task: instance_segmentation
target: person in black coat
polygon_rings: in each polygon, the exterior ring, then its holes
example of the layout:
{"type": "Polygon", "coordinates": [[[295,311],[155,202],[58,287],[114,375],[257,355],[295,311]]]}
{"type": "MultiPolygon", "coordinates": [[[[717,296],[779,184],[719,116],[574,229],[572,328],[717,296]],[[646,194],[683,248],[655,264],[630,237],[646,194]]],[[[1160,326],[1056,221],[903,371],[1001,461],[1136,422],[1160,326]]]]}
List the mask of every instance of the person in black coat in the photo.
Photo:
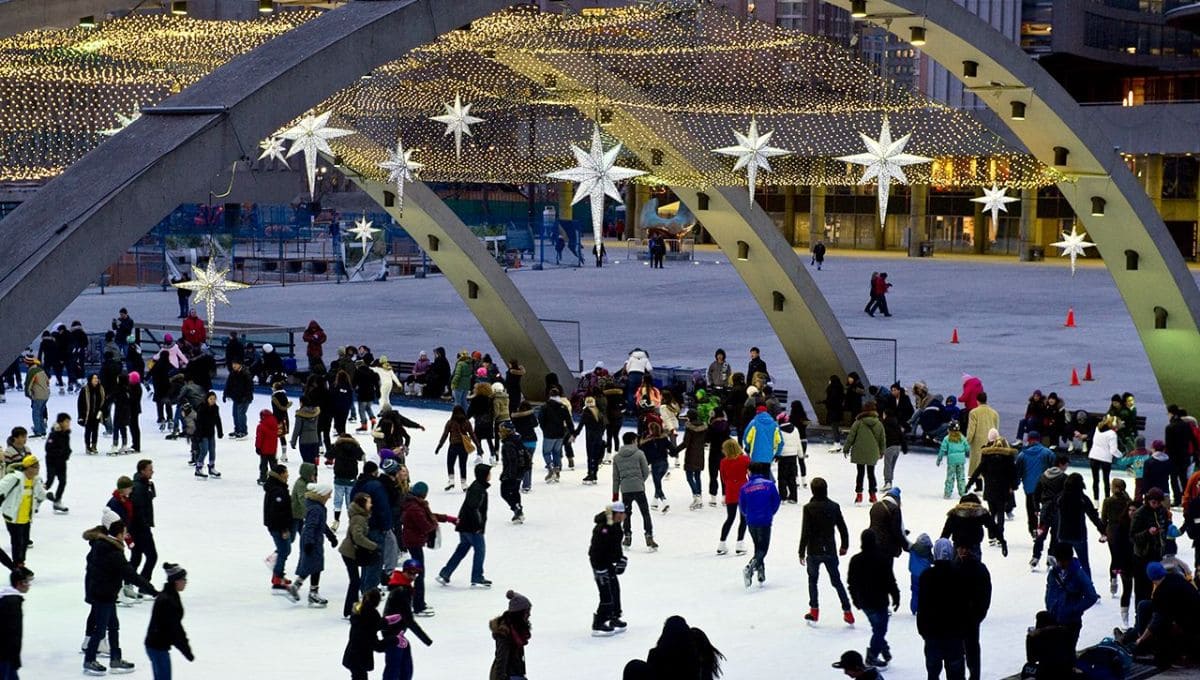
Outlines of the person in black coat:
{"type": "Polygon", "coordinates": [[[986,527],[989,536],[998,537],[998,541],[1002,548],[1003,555],[1007,556],[1007,543],[1004,538],[1002,527],[997,526],[990,513],[984,508],[975,494],[969,493],[962,497],[961,501],[949,511],[940,537],[951,539],[955,548],[963,547],[971,551],[977,558],[981,559],[981,545],[986,527]]]}
{"type": "Polygon", "coordinates": [[[899,589],[892,568],[892,558],[881,551],[878,546],[875,532],[867,528],[861,535],[862,550],[850,559],[847,581],[852,602],[865,613],[871,625],[872,635],[868,648],[867,661],[870,665],[882,667],[892,657],[886,639],[888,624],[888,603],[890,598],[893,611],[898,610],[900,603],[899,589]]]}
{"type": "Polygon", "coordinates": [[[502,469],[500,476],[500,495],[508,504],[513,513],[512,523],[523,523],[524,517],[520,486],[526,472],[532,468],[532,457],[530,451],[524,447],[511,422],[506,420],[499,423],[500,445],[500,454],[502,469]]]}
{"type": "Polygon", "coordinates": [[[955,566],[958,571],[960,583],[959,603],[963,619],[963,639],[967,670],[971,680],[981,680],[981,660],[980,627],[987,614],[990,607],[992,588],[990,573],[984,564],[978,560],[972,552],[961,547],[957,551],[957,561],[955,566]]]}
{"type": "Polygon", "coordinates": [[[290,582],[285,579],[286,565],[295,537],[294,533],[292,508],[288,480],[288,470],[286,465],[276,464],[271,467],[263,486],[263,524],[267,529],[275,545],[276,557],[272,572],[272,591],[285,593],[290,582]]]}
{"type": "Polygon", "coordinates": [[[177,564],[167,562],[162,565],[168,576],[161,592],[155,600],[144,644],[155,679],[171,677],[170,649],[175,646],[190,663],[195,660],[182,622],[184,612],[180,594],[187,587],[187,571],[177,564]]]}
{"type": "Polygon", "coordinates": [[[386,650],[387,642],[379,636],[384,629],[384,621],[378,610],[381,599],[380,591],[373,588],[366,592],[356,605],[350,619],[350,627],[347,644],[343,656],[342,665],[351,672],[351,680],[366,680],[370,671],[374,669],[374,654],[386,650]]]}
{"type": "Polygon", "coordinates": [[[1159,563],[1153,563],[1148,570],[1148,578],[1155,584],[1151,600],[1138,603],[1138,620],[1143,625],[1134,647],[1139,654],[1154,654],[1156,663],[1161,668],[1166,668],[1177,661],[1181,653],[1195,661],[1196,650],[1200,649],[1200,592],[1181,575],[1169,573],[1159,563]]]}
{"type": "Polygon", "coordinates": [[[1071,545],[1085,572],[1091,575],[1088,554],[1088,540],[1085,520],[1090,519],[1100,534],[1100,542],[1106,542],[1105,530],[1098,512],[1085,492],[1084,478],[1078,473],[1070,473],[1065,481],[1063,493],[1059,501],[1057,541],[1071,545]]]}
{"type": "Polygon", "coordinates": [[[446,564],[440,571],[436,580],[443,585],[448,585],[451,576],[468,551],[473,551],[473,561],[471,579],[471,586],[490,587],[492,583],[484,577],[485,540],[484,535],[487,521],[488,495],[491,467],[486,464],[477,464],[474,469],[475,480],[467,489],[465,498],[458,514],[456,529],[459,534],[459,544],[446,564]]]}
{"type": "Polygon", "coordinates": [[[63,504],[63,496],[67,479],[67,463],[71,454],[71,416],[66,413],[59,413],[54,424],[50,429],[45,446],[46,455],[45,459],[46,469],[45,486],[47,490],[47,498],[53,502],[55,510],[66,513],[67,509],[63,504]],[[50,493],[50,489],[57,479],[57,491],[50,493]]]}
{"type": "Polygon", "coordinates": [[[144,580],[149,581],[158,558],[153,534],[154,520],[154,502],[156,491],[152,478],[154,473],[153,462],[147,459],[138,460],[130,497],[133,508],[133,514],[128,526],[133,545],[130,557],[130,566],[136,570],[144,557],[145,563],[139,572],[144,580]]]}
{"type": "Polygon", "coordinates": [[[432,645],[433,641],[415,619],[412,604],[415,591],[415,585],[424,567],[418,560],[410,559],[404,562],[401,568],[392,573],[387,585],[389,593],[384,608],[383,614],[386,626],[384,637],[386,642],[384,678],[401,677],[397,668],[412,668],[411,644],[400,644],[400,638],[405,632],[410,631],[427,646],[432,645]]]}
{"type": "Polygon", "coordinates": [[[918,590],[920,599],[917,612],[917,629],[924,641],[924,651],[926,667],[930,677],[938,677],[944,665],[947,680],[963,680],[965,676],[964,643],[964,631],[967,618],[963,604],[963,591],[961,574],[955,567],[952,560],[956,552],[948,538],[940,538],[935,543],[933,549],[934,563],[920,575],[918,590]]]}
{"type": "Polygon", "coordinates": [[[839,573],[839,557],[847,554],[849,541],[848,530],[839,505],[828,498],[827,482],[818,476],[811,483],[812,499],[803,507],[802,530],[799,547],[799,558],[802,566],[807,566],[810,610],[805,619],[816,623],[819,616],[818,583],[820,568],[824,566],[839,597],[846,623],[853,623],[851,604],[839,573]],[[835,529],[840,539],[840,548],[835,541],[835,529]]]}
{"type": "Polygon", "coordinates": [[[247,410],[253,399],[253,378],[250,372],[246,370],[240,360],[234,360],[231,365],[223,393],[222,400],[226,402],[233,401],[233,430],[232,437],[236,439],[248,436],[247,410]]]}
{"type": "Polygon", "coordinates": [[[32,572],[21,566],[10,572],[10,587],[0,589],[0,678],[16,680],[21,664],[20,654],[22,646],[23,624],[23,613],[22,609],[23,595],[28,592],[33,576],[32,572]]]}
{"type": "Polygon", "coordinates": [[[445,393],[451,379],[451,368],[446,356],[444,347],[437,347],[434,351],[434,357],[427,375],[427,380],[423,389],[422,397],[429,399],[440,399],[445,393]]]}
{"type": "Polygon", "coordinates": [[[109,644],[110,667],[116,671],[130,672],[134,666],[123,660],[120,645],[116,601],[123,582],[127,581],[156,597],[159,593],[146,579],[142,578],[125,559],[124,550],[126,527],[120,520],[115,520],[108,527],[98,526],[84,532],[83,537],[90,545],[84,582],[85,590],[85,602],[91,605],[90,622],[90,633],[84,652],[85,656],[83,666],[86,671],[103,673],[105,668],[96,662],[100,642],[107,632],[109,644]]]}
{"type": "Polygon", "coordinates": [[[832,375],[825,391],[825,398],[823,402],[826,408],[826,424],[832,428],[834,443],[840,442],[840,425],[843,420],[845,392],[840,376],[832,375]]]}
{"type": "Polygon", "coordinates": [[[352,378],[358,410],[359,424],[357,431],[365,432],[375,425],[376,417],[373,407],[373,403],[380,398],[380,378],[367,361],[359,361],[356,365],[352,378]]]}
{"type": "MultiPolygon", "coordinates": [[[[1020,483],[1015,462],[1015,449],[1011,448],[1004,439],[1000,438],[994,442],[990,442],[981,449],[981,461],[974,474],[968,479],[967,488],[978,491],[982,485],[984,499],[987,505],[988,510],[1001,535],[1012,495],[1020,483]]],[[[999,543],[1000,536],[996,534],[989,534],[989,543],[994,545],[999,543]]]]}
{"type": "Polygon", "coordinates": [[[596,515],[588,555],[599,594],[599,602],[592,626],[593,635],[606,636],[625,628],[626,624],[621,619],[622,610],[619,581],[619,577],[625,570],[627,563],[621,543],[623,534],[621,528],[626,509],[622,502],[618,500],[596,515]]]}

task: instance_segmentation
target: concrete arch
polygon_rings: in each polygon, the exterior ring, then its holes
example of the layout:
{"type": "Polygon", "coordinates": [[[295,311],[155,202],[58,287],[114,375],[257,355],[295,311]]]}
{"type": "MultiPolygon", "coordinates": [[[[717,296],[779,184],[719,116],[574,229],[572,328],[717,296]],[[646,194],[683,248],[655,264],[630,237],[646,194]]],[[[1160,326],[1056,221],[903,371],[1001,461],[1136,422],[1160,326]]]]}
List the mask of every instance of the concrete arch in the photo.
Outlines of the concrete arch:
{"type": "MultiPolygon", "coordinates": [[[[1155,207],[1119,157],[1119,153],[1087,113],[1052,77],[1014,43],[952,0],[869,0],[867,10],[899,37],[907,39],[913,26],[925,26],[928,41],[920,49],[956,75],[999,115],[1034,156],[1048,165],[1054,165],[1069,178],[1058,185],[1096,244],[1125,302],[1144,347],[1166,402],[1200,406],[1200,372],[1191,369],[1200,355],[1200,291],[1155,207]],[[1024,103],[1024,120],[1011,120],[1013,102],[1024,103]],[[977,64],[975,78],[963,77],[965,60],[977,64]]],[[[848,10],[850,0],[826,0],[848,10]]]]}
{"type": "MultiPolygon", "coordinates": [[[[7,245],[0,258],[0,355],[14,355],[152,224],[184,200],[207,191],[208,178],[231,161],[251,155],[257,142],[299,113],[313,107],[370,70],[404,56],[411,49],[512,4],[507,0],[460,0],[451,4],[432,0],[393,0],[348,3],[225,65],[195,85],[159,105],[41,189],[0,224],[7,245]]],[[[435,195],[422,187],[414,191],[420,199],[406,221],[423,224],[426,230],[450,229],[449,240],[464,257],[447,255],[447,269],[470,262],[468,274],[478,297],[502,303],[471,306],[501,352],[527,362],[531,395],[538,396],[545,372],[556,371],[565,384],[571,383],[569,369],[526,303],[499,267],[471,251],[435,195]]]]}

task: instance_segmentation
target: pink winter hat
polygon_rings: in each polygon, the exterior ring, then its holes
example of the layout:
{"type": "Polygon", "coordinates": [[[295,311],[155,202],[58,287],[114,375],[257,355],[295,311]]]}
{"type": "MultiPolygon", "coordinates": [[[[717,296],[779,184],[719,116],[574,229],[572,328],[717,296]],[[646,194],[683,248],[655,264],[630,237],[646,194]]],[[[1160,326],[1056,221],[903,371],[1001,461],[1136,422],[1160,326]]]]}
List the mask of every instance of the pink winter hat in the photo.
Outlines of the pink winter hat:
{"type": "Polygon", "coordinates": [[[131,371],[128,376],[129,383],[135,385],[140,383],[140,374],[136,371],[131,371]]]}

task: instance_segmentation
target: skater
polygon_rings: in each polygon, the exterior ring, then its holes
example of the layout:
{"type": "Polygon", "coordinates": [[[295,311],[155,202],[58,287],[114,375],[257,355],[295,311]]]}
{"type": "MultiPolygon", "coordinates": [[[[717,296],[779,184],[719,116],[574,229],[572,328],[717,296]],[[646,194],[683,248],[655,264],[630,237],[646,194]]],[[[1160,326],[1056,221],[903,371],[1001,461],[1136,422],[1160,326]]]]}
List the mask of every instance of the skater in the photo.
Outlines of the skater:
{"type": "Polygon", "coordinates": [[[830,453],[841,451],[841,424],[843,419],[845,392],[841,379],[837,375],[832,375],[826,387],[825,398],[822,402],[825,406],[826,414],[826,425],[830,427],[833,443],[829,449],[830,453]]]}
{"type": "Polygon", "coordinates": [[[1104,500],[1100,513],[1110,557],[1109,577],[1110,593],[1115,598],[1118,593],[1118,579],[1120,582],[1120,606],[1123,626],[1128,627],[1129,610],[1133,587],[1133,548],[1130,530],[1133,501],[1126,491],[1126,481],[1118,477],[1112,481],[1112,494],[1104,500]]]}
{"type": "Polygon", "coordinates": [[[432,640],[415,620],[413,611],[414,585],[423,570],[422,564],[414,559],[407,559],[400,568],[392,573],[387,584],[389,593],[384,608],[383,614],[386,625],[384,637],[386,645],[384,650],[385,662],[382,680],[413,680],[413,666],[411,645],[403,633],[410,630],[427,646],[432,645],[432,640]]]}
{"type": "Polygon", "coordinates": [[[816,623],[819,619],[818,581],[821,567],[824,567],[839,598],[845,623],[853,625],[854,621],[851,604],[839,573],[839,557],[847,554],[849,541],[848,530],[838,504],[828,498],[828,487],[824,478],[816,477],[811,484],[812,498],[803,508],[799,556],[800,564],[807,567],[809,595],[809,611],[805,616],[806,621],[816,623]],[[840,548],[835,541],[835,529],[840,540],[840,548]]]}
{"type": "Polygon", "coordinates": [[[14,468],[19,466],[22,460],[33,453],[28,446],[28,432],[25,427],[17,426],[12,428],[10,436],[7,438],[3,461],[3,467],[0,467],[0,476],[14,468]]]}
{"type": "MultiPolygon", "coordinates": [[[[398,494],[394,478],[387,474],[380,474],[378,465],[371,460],[363,464],[363,472],[359,475],[351,492],[351,498],[361,492],[367,493],[372,501],[369,521],[369,538],[382,546],[382,563],[377,560],[369,562],[363,569],[363,590],[379,587],[382,578],[382,571],[385,567],[389,574],[395,566],[399,551],[394,531],[391,497],[398,494]]],[[[400,465],[393,460],[384,460],[385,465],[391,464],[400,465]]]]}
{"type": "Polygon", "coordinates": [[[135,453],[140,453],[141,447],[140,415],[142,410],[143,389],[141,385],[141,373],[137,371],[131,371],[128,375],[127,391],[129,398],[129,405],[128,426],[131,446],[128,452],[135,453]]]}
{"type": "Polygon", "coordinates": [[[109,392],[109,400],[112,410],[112,445],[109,454],[114,455],[129,452],[129,439],[128,438],[132,416],[132,396],[130,392],[129,375],[122,373],[116,377],[116,387],[109,392]]]}
{"type": "Polygon", "coordinates": [[[1144,504],[1132,514],[1130,528],[1133,550],[1134,602],[1139,603],[1152,598],[1152,585],[1146,576],[1146,568],[1149,564],[1161,561],[1165,553],[1171,519],[1166,504],[1168,498],[1164,491],[1157,487],[1151,487],[1144,496],[1144,504]]]}
{"type": "Polygon", "coordinates": [[[903,428],[904,420],[892,409],[887,409],[882,414],[882,422],[885,434],[885,448],[883,452],[884,465],[882,490],[886,491],[893,486],[895,466],[901,454],[908,454],[907,440],[903,428]]]}
{"type": "Polygon", "coordinates": [[[723,448],[725,441],[731,439],[730,432],[730,425],[723,407],[718,406],[713,409],[710,420],[709,418],[707,439],[708,445],[708,473],[709,483],[708,487],[709,499],[709,505],[715,507],[718,503],[718,498],[721,462],[724,458],[723,448]]]}
{"type": "Polygon", "coordinates": [[[548,399],[537,414],[538,422],[542,432],[542,453],[547,472],[545,479],[546,483],[558,483],[561,474],[564,441],[575,431],[569,408],[560,401],[561,391],[557,386],[551,388],[548,393],[548,399]]]}
{"type": "MultiPolygon", "coordinates": [[[[337,548],[337,536],[327,525],[327,512],[326,505],[333,492],[332,484],[325,482],[308,484],[304,497],[304,510],[303,523],[300,533],[301,556],[295,572],[297,577],[288,588],[289,597],[296,603],[300,600],[299,593],[306,579],[310,579],[310,587],[307,601],[309,607],[320,608],[327,606],[328,601],[319,594],[320,579],[324,568],[324,550],[323,539],[328,540],[332,547],[337,548]]],[[[301,478],[305,477],[302,465],[301,478]]]]}
{"type": "Polygon", "coordinates": [[[893,560],[899,557],[903,551],[909,550],[908,532],[904,527],[900,487],[892,486],[880,501],[872,505],[869,512],[869,529],[875,533],[877,546],[882,553],[893,560]]]}
{"type": "Polygon", "coordinates": [[[477,464],[474,469],[475,480],[468,488],[455,525],[459,536],[459,543],[451,557],[440,571],[436,579],[443,586],[449,585],[451,576],[468,551],[473,551],[473,561],[471,573],[471,586],[489,588],[493,583],[484,577],[484,562],[486,551],[486,544],[484,534],[486,528],[488,505],[488,493],[491,471],[491,467],[486,464],[477,464]]]}
{"type": "Polygon", "coordinates": [[[703,507],[702,494],[702,477],[708,445],[708,428],[698,410],[694,409],[689,412],[689,416],[682,442],[676,449],[676,456],[680,452],[684,452],[684,460],[683,465],[686,479],[693,496],[690,510],[698,510],[703,507]]]}
{"type": "Polygon", "coordinates": [[[740,491],[738,506],[741,513],[745,518],[754,548],[754,553],[750,561],[743,570],[744,587],[749,588],[755,574],[760,588],[765,585],[765,559],[769,549],[773,519],[781,504],[778,490],[769,475],[770,469],[768,463],[750,463],[750,477],[740,491]]]}
{"type": "Polygon", "coordinates": [[[369,591],[374,590],[374,586],[368,587],[367,571],[372,568],[378,570],[378,563],[381,559],[381,545],[368,537],[368,522],[372,507],[371,497],[367,493],[359,492],[348,505],[348,532],[338,549],[349,575],[347,591],[343,607],[343,619],[351,616],[353,606],[360,596],[369,591]]]}
{"type": "Polygon", "coordinates": [[[308,366],[310,373],[321,375],[325,373],[326,369],[323,359],[323,345],[327,340],[327,335],[316,320],[310,320],[303,334],[302,339],[306,344],[306,356],[308,360],[308,366]]]}
{"type": "Polygon", "coordinates": [[[31,438],[45,437],[47,425],[47,416],[46,405],[50,396],[49,378],[40,361],[32,357],[26,357],[27,371],[25,379],[24,393],[30,401],[31,409],[32,432],[31,438]]]}
{"type": "Polygon", "coordinates": [[[999,545],[1013,492],[1018,484],[1017,469],[1014,456],[1016,452],[994,429],[989,435],[989,442],[983,449],[980,465],[968,481],[967,486],[978,490],[983,481],[983,495],[990,515],[997,528],[996,532],[989,535],[989,545],[999,545]]]}
{"type": "Polygon", "coordinates": [[[666,513],[670,507],[663,490],[663,479],[669,471],[668,453],[671,447],[670,443],[663,432],[661,423],[655,419],[650,419],[646,427],[646,436],[640,440],[639,447],[645,456],[651,472],[651,477],[654,487],[654,497],[651,503],[651,509],[666,513]]]}
{"type": "Polygon", "coordinates": [[[381,599],[380,590],[370,588],[353,607],[347,643],[342,658],[342,666],[350,671],[351,680],[367,680],[370,671],[374,670],[374,655],[385,650],[388,643],[386,638],[391,634],[378,610],[381,599]],[[380,636],[381,631],[385,637],[380,636]]]}
{"type": "MultiPolygon", "coordinates": [[[[357,404],[359,426],[355,432],[367,432],[374,428],[376,423],[376,418],[373,407],[374,402],[379,399],[382,391],[382,384],[381,377],[375,371],[371,364],[360,355],[360,359],[356,363],[352,378],[352,384],[357,404]]],[[[398,383],[393,373],[391,378],[398,383]]],[[[371,358],[369,352],[365,356],[371,358]]],[[[389,382],[389,398],[391,384],[389,382]]]]}
{"type": "Polygon", "coordinates": [[[851,427],[844,444],[843,456],[849,458],[856,468],[855,504],[861,503],[863,499],[863,480],[865,472],[868,480],[869,501],[875,504],[877,489],[875,466],[886,446],[886,439],[883,426],[877,416],[875,403],[868,401],[863,406],[863,411],[859,413],[851,427]]]}
{"type": "Polygon", "coordinates": [[[623,526],[624,533],[623,546],[630,547],[632,540],[630,509],[636,503],[640,510],[647,547],[653,552],[658,547],[653,538],[653,527],[645,491],[645,481],[650,475],[650,468],[644,453],[637,447],[638,437],[635,432],[625,432],[622,437],[623,444],[614,457],[612,464],[613,475],[612,496],[613,503],[621,499],[626,510],[623,526]]]}
{"type": "Polygon", "coordinates": [[[585,443],[587,459],[587,472],[583,480],[583,484],[594,484],[598,482],[598,470],[604,457],[605,435],[607,424],[604,411],[600,409],[594,396],[588,396],[584,400],[580,423],[574,433],[576,437],[583,433],[585,443]]]}
{"type": "MultiPolygon", "coordinates": [[[[440,521],[452,524],[458,522],[456,517],[431,512],[427,501],[428,487],[425,482],[419,481],[412,486],[410,495],[405,502],[402,515],[402,546],[416,562],[425,565],[424,549],[434,543],[440,521]]],[[[427,605],[425,597],[425,571],[423,565],[413,582],[413,607],[415,616],[434,616],[433,608],[427,605]]]]}
{"type": "Polygon", "coordinates": [[[288,487],[288,470],[286,465],[276,463],[272,465],[263,484],[263,523],[272,538],[275,548],[275,558],[272,569],[271,587],[274,594],[286,594],[288,585],[292,582],[285,578],[287,560],[290,555],[292,543],[295,537],[291,502],[288,487]]]}
{"type": "Polygon", "coordinates": [[[520,490],[520,486],[526,472],[532,470],[532,457],[528,449],[524,447],[511,422],[506,420],[499,423],[498,428],[501,440],[500,449],[502,468],[500,476],[500,496],[509,506],[513,513],[512,522],[520,525],[524,520],[523,506],[520,490]]]}
{"type": "Polygon", "coordinates": [[[940,538],[934,543],[933,550],[934,564],[920,576],[919,591],[921,600],[918,606],[917,619],[918,631],[924,641],[924,651],[926,670],[930,679],[939,678],[944,666],[947,680],[965,680],[964,636],[966,624],[963,604],[964,590],[953,562],[954,548],[948,539],[940,538]]]}
{"type": "Polygon", "coordinates": [[[495,654],[489,675],[489,680],[512,680],[526,677],[525,649],[531,638],[531,626],[530,622],[531,606],[529,599],[510,589],[506,594],[508,601],[507,610],[498,617],[490,620],[489,625],[495,645],[495,654]]]}
{"type": "Polygon", "coordinates": [[[442,446],[448,442],[446,463],[448,476],[445,491],[451,491],[454,487],[454,469],[457,462],[461,487],[465,492],[467,488],[466,471],[468,454],[475,451],[475,434],[464,408],[456,405],[449,418],[444,425],[442,434],[433,454],[440,453],[442,446]]]}
{"type": "Polygon", "coordinates": [[[957,421],[951,421],[949,432],[940,445],[935,464],[939,467],[945,458],[947,466],[944,487],[943,499],[949,499],[957,484],[957,495],[961,496],[967,494],[967,488],[965,470],[970,454],[970,445],[960,432],[957,421]]]}
{"type": "Polygon", "coordinates": [[[215,470],[216,448],[216,440],[224,436],[222,422],[215,392],[209,391],[204,402],[196,412],[196,431],[194,437],[196,444],[196,455],[193,462],[195,470],[194,474],[196,478],[203,479],[210,477],[220,479],[220,473],[215,470]],[[203,467],[206,456],[208,460],[208,474],[204,474],[203,467]]]}
{"type": "Polygon", "coordinates": [[[919,612],[920,576],[933,565],[932,541],[928,534],[923,533],[910,545],[908,565],[910,576],[910,611],[915,617],[919,612]]]}
{"type": "Polygon", "coordinates": [[[1029,567],[1035,568],[1039,562],[1047,535],[1050,535],[1050,547],[1053,548],[1057,541],[1059,522],[1059,502],[1062,496],[1067,475],[1066,470],[1069,465],[1069,456],[1061,454],[1056,457],[1054,466],[1048,468],[1038,480],[1034,494],[1035,502],[1038,509],[1038,523],[1034,538],[1033,554],[1029,567]]]}
{"type": "Polygon", "coordinates": [[[0,642],[0,676],[1,680],[18,680],[18,672],[21,667],[21,652],[23,632],[23,596],[29,591],[33,577],[33,573],[22,567],[10,572],[9,579],[10,587],[0,588],[0,642]]]}
{"type": "Polygon", "coordinates": [[[494,426],[493,416],[494,408],[494,396],[490,383],[480,382],[474,385],[468,401],[467,415],[473,420],[474,444],[482,457],[485,443],[490,459],[494,461],[496,457],[496,446],[493,438],[494,426]]]}
{"type": "Polygon", "coordinates": [[[1099,514],[1085,492],[1085,484],[1082,475],[1078,473],[1070,473],[1064,483],[1063,493],[1059,501],[1057,542],[1071,545],[1084,572],[1091,578],[1086,520],[1090,519],[1100,534],[1100,542],[1106,542],[1106,535],[1099,514]]]}
{"type": "Polygon", "coordinates": [[[709,389],[719,391],[728,386],[731,376],[731,369],[726,360],[726,352],[722,349],[718,348],[714,354],[714,361],[710,363],[706,373],[706,384],[709,389]]]}
{"type": "MultiPolygon", "coordinates": [[[[969,466],[967,470],[968,475],[973,475],[981,460],[982,450],[990,440],[989,435],[991,430],[1000,430],[999,413],[989,406],[987,392],[979,391],[975,398],[978,403],[974,406],[968,406],[969,412],[967,418],[966,440],[970,448],[969,466]]],[[[967,395],[966,389],[963,395],[967,395]]]]}
{"type": "Polygon", "coordinates": [[[307,400],[307,397],[301,397],[300,406],[296,413],[294,424],[291,435],[291,447],[298,450],[303,462],[317,465],[320,455],[321,439],[320,424],[321,410],[317,404],[307,400]]]}
{"type": "Polygon", "coordinates": [[[1093,433],[1091,446],[1087,452],[1093,480],[1092,494],[1093,502],[1100,502],[1100,484],[1103,479],[1103,497],[1107,498],[1110,493],[1110,477],[1114,459],[1120,458],[1122,453],[1119,447],[1117,427],[1110,415],[1100,422],[1093,433]]]}
{"type": "Polygon", "coordinates": [[[333,458],[334,494],[333,498],[334,518],[331,528],[335,533],[339,530],[342,507],[351,504],[352,492],[359,477],[359,463],[364,460],[365,454],[353,435],[345,433],[338,436],[331,451],[327,454],[327,458],[333,458]]]}
{"type": "MultiPolygon", "coordinates": [[[[148,459],[141,459],[137,464],[130,498],[134,512],[127,525],[129,535],[133,542],[130,558],[130,567],[137,570],[144,557],[145,563],[139,571],[143,580],[149,582],[158,557],[152,529],[155,525],[153,504],[156,497],[156,489],[152,480],[154,473],[153,462],[148,459]]],[[[143,591],[136,595],[132,588],[127,586],[125,595],[139,598],[147,592],[143,591]]]]}
{"type": "Polygon", "coordinates": [[[726,518],[722,526],[717,551],[718,556],[728,554],[726,540],[736,515],[738,519],[737,540],[735,547],[735,555],[745,555],[744,539],[746,531],[746,518],[739,508],[740,493],[749,476],[750,460],[736,440],[729,438],[722,445],[723,457],[719,466],[726,511],[726,518]]]}
{"type": "Polygon", "coordinates": [[[1046,470],[1055,464],[1055,454],[1042,445],[1042,435],[1037,431],[1030,431],[1026,433],[1028,445],[1021,450],[1016,459],[1016,474],[1021,483],[1025,498],[1025,504],[1028,530],[1031,536],[1036,536],[1038,523],[1039,509],[1036,499],[1036,490],[1038,482],[1046,470]]]}
{"type": "Polygon", "coordinates": [[[871,626],[872,633],[865,660],[869,665],[882,668],[888,664],[892,657],[886,638],[889,617],[888,602],[890,597],[892,611],[898,611],[900,603],[898,588],[892,568],[892,560],[880,551],[877,545],[875,532],[869,529],[861,533],[861,551],[851,558],[848,570],[847,583],[851,599],[855,606],[864,612],[871,626]]]}
{"type": "Polygon", "coordinates": [[[812,255],[810,263],[811,265],[815,265],[819,272],[822,268],[826,252],[826,245],[821,241],[819,240],[814,243],[811,249],[811,253],[812,255]]]}
{"type": "Polygon", "coordinates": [[[115,520],[106,527],[97,526],[84,532],[83,537],[90,545],[84,582],[85,600],[92,608],[89,616],[90,632],[84,652],[83,671],[89,675],[103,675],[107,672],[128,673],[133,671],[135,665],[122,658],[119,636],[119,623],[116,604],[122,581],[135,585],[155,598],[160,594],[150,583],[140,576],[126,560],[124,554],[126,527],[120,520],[115,520]],[[96,661],[100,643],[107,634],[110,662],[107,668],[96,661]]]}
{"type": "Polygon", "coordinates": [[[184,613],[180,595],[186,588],[188,582],[187,571],[177,564],[165,562],[162,567],[166,573],[166,580],[160,593],[155,600],[144,644],[150,662],[154,680],[171,680],[171,669],[170,650],[173,646],[178,649],[189,662],[194,662],[194,656],[186,633],[181,623],[184,613]]]}
{"type": "Polygon", "coordinates": [[[981,559],[981,547],[985,528],[989,536],[1000,534],[1000,544],[1004,555],[1007,556],[1007,544],[989,512],[982,505],[978,496],[973,493],[968,493],[962,497],[959,503],[949,510],[940,536],[951,540],[955,549],[963,548],[971,552],[977,559],[981,559]]]}
{"type": "MultiPolygon", "coordinates": [[[[745,427],[745,431],[742,437],[742,446],[750,457],[751,463],[764,463],[769,467],[780,454],[783,448],[783,440],[779,432],[779,425],[769,412],[765,404],[755,407],[755,414],[745,427]]],[[[769,468],[767,477],[770,478],[769,468]]]]}
{"type": "Polygon", "coordinates": [[[792,504],[798,504],[798,493],[797,477],[800,461],[804,454],[804,443],[799,431],[790,421],[789,413],[780,413],[776,419],[779,424],[779,430],[782,443],[782,447],[778,458],[779,490],[782,500],[792,504]]]}
{"type": "Polygon", "coordinates": [[[971,552],[960,546],[956,551],[959,591],[954,602],[963,618],[962,630],[966,664],[970,680],[981,680],[981,660],[980,627],[987,614],[990,607],[992,592],[992,583],[990,573],[984,564],[971,552]]]}
{"type": "Polygon", "coordinates": [[[248,436],[247,410],[253,399],[253,378],[243,365],[242,360],[234,359],[231,363],[222,398],[223,403],[232,401],[233,432],[230,436],[234,439],[240,439],[248,436]]]}
{"type": "Polygon", "coordinates": [[[263,408],[260,412],[260,420],[256,427],[255,440],[255,450],[259,460],[259,470],[258,485],[263,485],[272,466],[276,465],[279,440],[283,438],[280,423],[276,418],[272,410],[263,408]]]}
{"type": "Polygon", "coordinates": [[[1059,543],[1050,549],[1050,554],[1055,560],[1054,566],[1049,570],[1045,595],[1045,605],[1057,624],[1065,627],[1069,634],[1070,648],[1075,651],[1078,641],[1084,612],[1098,602],[1099,598],[1090,578],[1078,560],[1074,559],[1073,549],[1069,543],[1059,543]]]}
{"type": "Polygon", "coordinates": [[[39,506],[46,499],[46,492],[38,476],[40,471],[40,461],[35,455],[27,455],[21,462],[20,467],[11,470],[0,481],[0,513],[4,518],[11,542],[11,561],[18,567],[25,566],[26,553],[29,541],[32,520],[39,506]]]}
{"type": "Polygon", "coordinates": [[[621,526],[625,516],[625,505],[617,500],[595,516],[588,556],[599,593],[599,602],[592,624],[592,636],[606,636],[626,631],[626,623],[621,620],[622,609],[619,582],[619,576],[624,573],[628,559],[623,555],[621,526]]]}
{"type": "Polygon", "coordinates": [[[54,512],[67,513],[68,509],[63,503],[64,493],[67,480],[67,464],[71,454],[70,438],[71,432],[71,416],[66,413],[58,413],[46,441],[46,461],[47,471],[45,480],[46,496],[53,504],[54,512]],[[49,491],[57,480],[57,490],[53,493],[49,491]]]}

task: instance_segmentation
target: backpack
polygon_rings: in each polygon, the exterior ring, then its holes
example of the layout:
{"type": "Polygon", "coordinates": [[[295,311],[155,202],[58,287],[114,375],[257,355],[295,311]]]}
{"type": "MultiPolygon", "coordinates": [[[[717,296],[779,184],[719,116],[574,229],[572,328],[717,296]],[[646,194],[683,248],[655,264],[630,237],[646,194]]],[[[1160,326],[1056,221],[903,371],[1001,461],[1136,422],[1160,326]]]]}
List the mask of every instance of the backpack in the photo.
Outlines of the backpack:
{"type": "Polygon", "coordinates": [[[1087,680],[1123,680],[1128,672],[1132,667],[1133,660],[1129,652],[1119,645],[1111,637],[1107,637],[1095,646],[1085,650],[1080,654],[1076,663],[1076,668],[1081,671],[1087,680]]]}

